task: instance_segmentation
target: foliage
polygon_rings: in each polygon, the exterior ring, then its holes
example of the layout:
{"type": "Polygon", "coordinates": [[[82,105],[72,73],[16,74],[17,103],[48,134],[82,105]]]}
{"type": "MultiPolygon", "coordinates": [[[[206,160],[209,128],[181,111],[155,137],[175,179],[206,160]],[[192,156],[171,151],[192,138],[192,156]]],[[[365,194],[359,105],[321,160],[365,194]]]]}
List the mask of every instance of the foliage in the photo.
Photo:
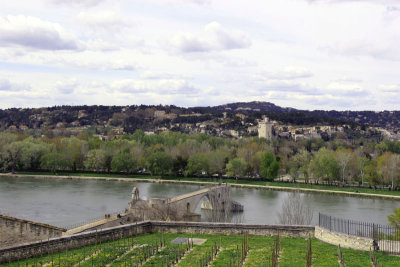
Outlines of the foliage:
{"type": "Polygon", "coordinates": [[[130,173],[136,171],[137,167],[137,163],[135,157],[132,153],[126,152],[121,152],[116,155],[113,158],[111,162],[111,168],[113,172],[121,172],[130,173]]]}
{"type": "Polygon", "coordinates": [[[323,148],[319,150],[317,154],[314,158],[311,163],[311,170],[314,175],[317,179],[321,178],[324,180],[328,181],[330,183],[334,180],[338,180],[339,176],[339,165],[335,157],[335,156],[334,152],[325,148],[323,148]]]}
{"type": "Polygon", "coordinates": [[[238,178],[261,178],[272,180],[279,176],[288,178],[294,182],[318,183],[322,182],[332,185],[352,186],[366,185],[397,190],[400,179],[400,159],[397,149],[400,142],[386,141],[379,143],[366,139],[353,142],[346,139],[337,139],[329,141],[315,139],[297,142],[277,138],[271,142],[263,138],[251,137],[236,139],[216,137],[203,134],[192,135],[175,132],[167,132],[147,135],[141,129],[130,135],[116,136],[110,135],[108,140],[103,140],[93,134],[95,129],[88,128],[75,136],[56,135],[53,133],[46,136],[35,137],[19,133],[0,132],[0,170],[5,172],[22,171],[58,171],[85,172],[122,172],[126,173],[143,172],[155,175],[196,176],[210,176],[217,175],[221,178],[228,175],[238,178]]]}
{"type": "Polygon", "coordinates": [[[274,155],[271,151],[267,151],[261,156],[261,160],[260,175],[261,177],[272,180],[273,179],[277,177],[279,169],[279,164],[276,159],[274,155]]]}
{"type": "Polygon", "coordinates": [[[199,175],[208,174],[209,172],[209,162],[208,155],[204,153],[198,153],[193,155],[189,158],[186,170],[186,176],[191,175],[199,175]]]}
{"type": "Polygon", "coordinates": [[[395,210],[394,208],[394,214],[388,216],[388,220],[390,224],[391,225],[395,227],[400,229],[400,208],[396,208],[395,210]]]}
{"type": "Polygon", "coordinates": [[[235,158],[231,160],[230,160],[228,164],[227,165],[227,175],[230,177],[236,177],[234,178],[240,177],[244,175],[245,171],[247,165],[244,159],[240,158],[235,158]]]}
{"type": "Polygon", "coordinates": [[[168,174],[171,172],[173,165],[172,157],[168,154],[164,152],[158,151],[149,156],[147,160],[147,168],[153,176],[154,175],[159,175],[163,176],[168,174]]]}

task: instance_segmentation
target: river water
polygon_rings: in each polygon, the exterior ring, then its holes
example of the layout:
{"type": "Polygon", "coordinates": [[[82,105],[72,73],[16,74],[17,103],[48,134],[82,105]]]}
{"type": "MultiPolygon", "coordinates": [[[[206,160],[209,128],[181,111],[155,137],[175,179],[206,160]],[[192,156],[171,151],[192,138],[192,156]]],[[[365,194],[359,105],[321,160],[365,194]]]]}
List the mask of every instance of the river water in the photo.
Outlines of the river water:
{"type": "MultiPolygon", "coordinates": [[[[137,185],[141,198],[164,197],[171,197],[205,188],[198,185],[111,181],[99,180],[84,180],[62,179],[53,178],[49,179],[0,177],[0,214],[5,214],[16,217],[64,227],[68,227],[95,219],[104,217],[104,214],[122,211],[127,207],[130,200],[132,187],[137,185]]],[[[346,218],[383,224],[387,224],[387,216],[392,213],[394,209],[400,207],[400,201],[372,198],[351,197],[318,193],[307,193],[302,195],[306,202],[314,210],[313,223],[317,223],[319,212],[338,217],[346,218]]],[[[231,188],[232,199],[244,205],[244,212],[232,218],[233,222],[237,222],[261,224],[271,224],[278,223],[278,212],[280,211],[282,202],[290,192],[241,188],[231,188]]]]}

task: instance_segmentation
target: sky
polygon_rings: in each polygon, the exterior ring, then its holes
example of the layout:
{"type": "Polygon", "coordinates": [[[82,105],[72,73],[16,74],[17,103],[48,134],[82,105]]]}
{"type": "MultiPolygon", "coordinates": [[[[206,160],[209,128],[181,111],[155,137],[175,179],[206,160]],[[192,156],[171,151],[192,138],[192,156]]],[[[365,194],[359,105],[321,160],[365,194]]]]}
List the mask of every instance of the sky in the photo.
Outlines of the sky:
{"type": "Polygon", "coordinates": [[[39,107],[59,105],[107,105],[164,104],[183,106],[211,106],[242,101],[267,101],[285,107],[314,110],[400,110],[400,0],[154,0],[0,0],[0,108],[23,107],[39,107]]]}

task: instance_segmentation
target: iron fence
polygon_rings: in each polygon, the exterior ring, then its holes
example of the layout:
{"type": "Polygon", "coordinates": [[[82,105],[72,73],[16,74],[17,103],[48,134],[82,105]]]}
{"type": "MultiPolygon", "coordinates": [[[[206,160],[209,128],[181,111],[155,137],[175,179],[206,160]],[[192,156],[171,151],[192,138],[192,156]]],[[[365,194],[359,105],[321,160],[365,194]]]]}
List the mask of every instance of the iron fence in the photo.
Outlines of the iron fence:
{"type": "Polygon", "coordinates": [[[357,221],[346,219],[338,218],[323,214],[319,213],[319,226],[326,229],[331,231],[345,234],[359,237],[368,238],[373,240],[373,245],[375,250],[379,250],[393,254],[400,254],[400,229],[389,225],[383,225],[374,223],[357,221]]]}

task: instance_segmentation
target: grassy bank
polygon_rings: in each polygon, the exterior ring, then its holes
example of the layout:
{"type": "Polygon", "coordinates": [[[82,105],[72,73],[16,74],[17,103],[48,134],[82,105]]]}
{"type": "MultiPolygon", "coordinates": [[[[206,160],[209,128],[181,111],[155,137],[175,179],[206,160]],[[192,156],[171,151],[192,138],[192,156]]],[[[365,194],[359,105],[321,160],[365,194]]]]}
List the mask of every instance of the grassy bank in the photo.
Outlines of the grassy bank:
{"type": "MultiPolygon", "coordinates": [[[[174,234],[164,234],[156,233],[127,238],[90,246],[73,250],[66,250],[60,253],[45,253],[40,257],[3,264],[2,266],[109,266],[167,266],[167,262],[172,266],[191,267],[196,266],[218,247],[218,251],[208,262],[209,266],[215,267],[219,266],[224,267],[229,263],[236,259],[244,240],[244,236],[202,235],[174,234]],[[182,244],[172,244],[171,241],[177,238],[198,238],[207,240],[200,245],[182,244]],[[183,250],[179,257],[176,256],[183,250]]],[[[249,236],[249,250],[245,257],[243,266],[248,267],[270,266],[275,237],[249,236]]],[[[281,238],[279,248],[279,266],[288,266],[293,267],[306,265],[307,240],[294,238],[281,238]]],[[[336,246],[323,243],[312,238],[312,266],[338,266],[338,250],[336,246]]],[[[371,266],[369,252],[358,251],[349,249],[341,249],[346,266],[371,266]]],[[[378,262],[384,266],[400,266],[400,258],[377,252],[375,254],[378,262]]]]}
{"type": "MultiPolygon", "coordinates": [[[[368,197],[368,195],[379,197],[389,197],[400,198],[400,191],[392,191],[379,189],[352,187],[341,187],[333,186],[298,183],[285,182],[250,180],[238,179],[240,180],[230,179],[223,179],[222,182],[227,182],[234,186],[242,186],[240,185],[255,187],[260,186],[260,188],[283,190],[287,189],[288,190],[299,189],[310,190],[318,192],[339,193],[345,193],[368,197]]],[[[49,176],[58,176],[79,177],[110,179],[114,178],[127,179],[136,179],[154,181],[161,181],[182,182],[205,183],[219,182],[220,180],[216,178],[198,177],[174,177],[170,176],[162,177],[158,176],[142,175],[107,174],[101,173],[60,173],[56,175],[54,173],[46,172],[17,172],[16,175],[49,176]]]]}

